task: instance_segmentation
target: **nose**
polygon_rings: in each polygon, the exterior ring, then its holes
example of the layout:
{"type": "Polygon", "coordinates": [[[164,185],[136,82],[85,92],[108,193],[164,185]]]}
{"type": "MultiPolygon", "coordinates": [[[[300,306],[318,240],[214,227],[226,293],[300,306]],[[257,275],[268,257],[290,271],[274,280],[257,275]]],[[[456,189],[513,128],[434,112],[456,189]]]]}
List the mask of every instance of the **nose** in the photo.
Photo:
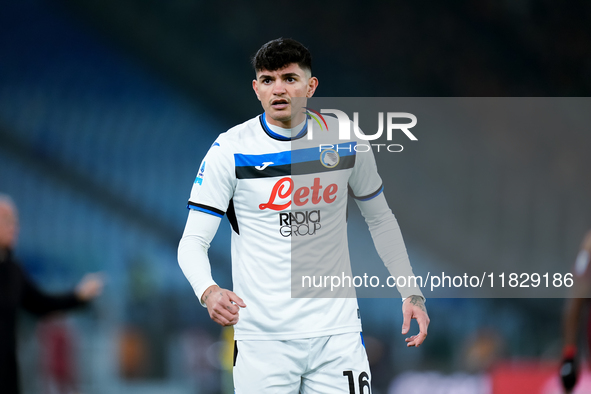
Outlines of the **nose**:
{"type": "Polygon", "coordinates": [[[274,83],[273,90],[273,94],[277,95],[281,95],[282,94],[286,91],[284,82],[279,79],[274,83]]]}

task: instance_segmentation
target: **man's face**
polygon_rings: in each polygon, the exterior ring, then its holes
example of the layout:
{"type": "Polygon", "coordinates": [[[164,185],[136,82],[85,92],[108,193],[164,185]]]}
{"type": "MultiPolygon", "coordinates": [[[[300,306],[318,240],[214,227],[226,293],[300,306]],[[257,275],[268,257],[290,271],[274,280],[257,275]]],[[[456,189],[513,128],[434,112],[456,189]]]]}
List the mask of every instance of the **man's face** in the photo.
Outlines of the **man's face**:
{"type": "Polygon", "coordinates": [[[297,98],[307,98],[312,97],[319,81],[314,77],[310,77],[310,72],[304,70],[296,63],[292,63],[281,69],[273,71],[263,70],[257,71],[256,78],[253,82],[253,88],[265,111],[267,122],[280,127],[290,128],[304,121],[304,112],[297,109],[305,106],[304,100],[297,100],[297,98]]]}
{"type": "Polygon", "coordinates": [[[12,248],[16,242],[18,231],[18,220],[15,209],[11,204],[4,202],[0,202],[0,249],[12,248]]]}

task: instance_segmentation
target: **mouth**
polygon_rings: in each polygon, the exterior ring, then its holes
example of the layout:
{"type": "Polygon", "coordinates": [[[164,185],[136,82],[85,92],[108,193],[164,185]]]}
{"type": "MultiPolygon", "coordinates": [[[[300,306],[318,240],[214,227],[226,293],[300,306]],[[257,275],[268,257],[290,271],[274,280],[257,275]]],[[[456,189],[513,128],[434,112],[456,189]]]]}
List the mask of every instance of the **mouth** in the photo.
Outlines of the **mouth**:
{"type": "Polygon", "coordinates": [[[276,99],[271,102],[271,107],[277,110],[279,110],[287,108],[289,106],[289,102],[287,99],[279,98],[281,99],[276,99]]]}

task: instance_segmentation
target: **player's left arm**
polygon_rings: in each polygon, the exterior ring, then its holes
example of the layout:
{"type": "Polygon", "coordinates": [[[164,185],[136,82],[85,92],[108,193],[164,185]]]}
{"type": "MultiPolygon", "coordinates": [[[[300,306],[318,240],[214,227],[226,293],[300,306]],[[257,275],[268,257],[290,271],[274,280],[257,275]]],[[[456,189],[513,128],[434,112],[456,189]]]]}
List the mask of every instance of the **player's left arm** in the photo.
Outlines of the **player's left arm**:
{"type": "MultiPolygon", "coordinates": [[[[414,276],[399,225],[388,205],[382,192],[368,200],[355,200],[368,225],[376,250],[392,276],[397,277],[403,276],[407,278],[414,276]]],[[[406,335],[410,328],[411,319],[416,319],[420,330],[419,334],[406,338],[407,346],[419,346],[425,340],[430,320],[425,305],[425,299],[415,280],[415,286],[397,287],[401,294],[405,298],[402,306],[403,318],[402,334],[406,335]]],[[[408,279],[407,283],[412,282],[408,279]]]]}
{"type": "Polygon", "coordinates": [[[424,303],[425,299],[415,279],[414,286],[410,286],[410,278],[414,276],[400,229],[397,221],[389,207],[383,192],[383,186],[381,178],[378,173],[373,151],[357,152],[354,167],[349,180],[349,190],[351,195],[355,200],[369,228],[374,244],[379,255],[393,277],[403,276],[407,278],[406,287],[396,286],[403,298],[403,313],[404,319],[401,334],[406,335],[409,331],[411,319],[416,319],[420,330],[419,334],[406,338],[407,346],[418,346],[426,339],[429,319],[424,303]]]}

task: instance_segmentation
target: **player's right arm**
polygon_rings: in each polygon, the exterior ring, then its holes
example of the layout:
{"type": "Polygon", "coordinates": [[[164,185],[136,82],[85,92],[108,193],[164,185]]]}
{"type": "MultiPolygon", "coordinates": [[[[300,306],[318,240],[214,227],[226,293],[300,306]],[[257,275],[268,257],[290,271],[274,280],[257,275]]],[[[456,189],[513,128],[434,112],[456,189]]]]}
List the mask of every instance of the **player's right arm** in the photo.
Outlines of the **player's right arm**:
{"type": "Polygon", "coordinates": [[[238,320],[239,307],[245,307],[244,302],[230,290],[220,288],[213,279],[211,273],[211,267],[207,252],[233,195],[236,182],[233,154],[230,145],[224,142],[224,138],[220,136],[212,146],[201,164],[193,186],[188,204],[189,214],[183,235],[178,247],[178,260],[181,268],[203,306],[207,307],[210,316],[214,321],[223,326],[236,324],[238,320]]]}
{"type": "Polygon", "coordinates": [[[223,326],[233,325],[238,322],[239,314],[239,307],[246,307],[243,301],[236,294],[229,290],[220,288],[213,279],[211,273],[211,267],[207,252],[220,224],[221,218],[200,211],[190,210],[184,232],[178,247],[178,262],[184,274],[190,283],[203,306],[207,307],[210,317],[217,323],[223,326]]]}

